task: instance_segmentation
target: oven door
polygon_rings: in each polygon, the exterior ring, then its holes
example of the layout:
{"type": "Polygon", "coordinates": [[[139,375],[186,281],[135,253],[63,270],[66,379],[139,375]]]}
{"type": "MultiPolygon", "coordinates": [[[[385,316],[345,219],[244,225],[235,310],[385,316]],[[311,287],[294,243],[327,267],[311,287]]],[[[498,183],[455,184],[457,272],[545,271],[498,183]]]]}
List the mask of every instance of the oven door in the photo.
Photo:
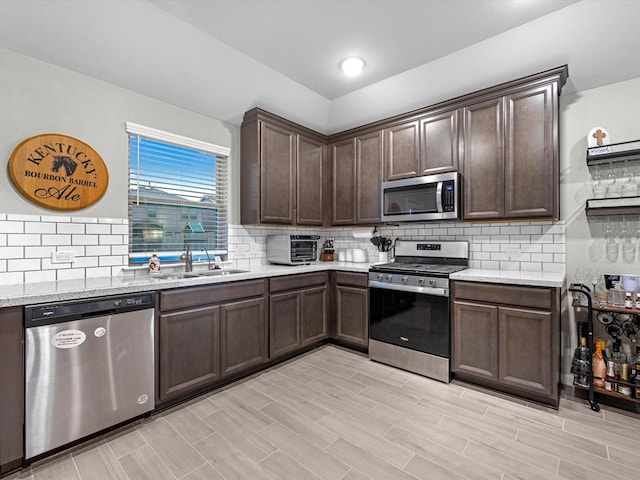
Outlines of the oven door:
{"type": "Polygon", "coordinates": [[[370,339],[407,348],[439,357],[450,358],[450,336],[449,297],[391,289],[370,287],[369,332],[370,339]]]}

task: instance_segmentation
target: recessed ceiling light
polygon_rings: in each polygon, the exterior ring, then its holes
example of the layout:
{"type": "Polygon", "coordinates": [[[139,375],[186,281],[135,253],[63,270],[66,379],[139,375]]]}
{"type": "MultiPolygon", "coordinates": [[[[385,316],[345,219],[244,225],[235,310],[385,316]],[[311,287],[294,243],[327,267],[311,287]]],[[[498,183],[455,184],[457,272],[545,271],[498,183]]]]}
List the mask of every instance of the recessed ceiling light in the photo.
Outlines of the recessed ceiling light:
{"type": "Polygon", "coordinates": [[[343,71],[345,75],[349,76],[353,76],[357,75],[361,72],[364,67],[365,63],[363,59],[358,57],[347,57],[339,62],[339,68],[343,71]]]}

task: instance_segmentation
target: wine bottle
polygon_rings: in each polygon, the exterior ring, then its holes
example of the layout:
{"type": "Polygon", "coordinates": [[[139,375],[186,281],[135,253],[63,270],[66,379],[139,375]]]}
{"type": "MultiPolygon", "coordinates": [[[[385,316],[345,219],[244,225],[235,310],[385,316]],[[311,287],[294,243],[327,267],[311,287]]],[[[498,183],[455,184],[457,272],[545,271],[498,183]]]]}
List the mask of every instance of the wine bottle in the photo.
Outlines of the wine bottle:
{"type": "Polygon", "coordinates": [[[605,384],[605,390],[610,391],[616,391],[616,378],[614,366],[614,361],[610,359],[607,363],[607,370],[605,384]]]}
{"type": "Polygon", "coordinates": [[[578,346],[575,350],[572,362],[571,371],[574,375],[574,385],[580,387],[585,388],[589,388],[589,365],[588,365],[590,353],[586,345],[586,337],[580,337],[580,341],[578,346]]]}
{"type": "MultiPolygon", "coordinates": [[[[620,382],[629,382],[628,371],[628,363],[622,363],[620,371],[620,382]]],[[[631,394],[631,390],[630,386],[619,382],[618,387],[618,393],[623,395],[630,396],[631,394]]]]}
{"type": "Polygon", "coordinates": [[[600,341],[595,341],[595,352],[592,359],[593,381],[594,387],[598,387],[603,388],[605,385],[605,380],[607,368],[602,355],[602,345],[600,341]]]}

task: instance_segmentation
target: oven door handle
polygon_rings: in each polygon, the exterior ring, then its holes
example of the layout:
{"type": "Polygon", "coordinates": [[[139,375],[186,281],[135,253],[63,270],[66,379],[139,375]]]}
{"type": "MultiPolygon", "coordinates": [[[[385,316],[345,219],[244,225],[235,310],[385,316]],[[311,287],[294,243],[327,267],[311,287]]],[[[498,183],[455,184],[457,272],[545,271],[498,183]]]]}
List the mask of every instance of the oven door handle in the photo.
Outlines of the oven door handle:
{"type": "Polygon", "coordinates": [[[449,296],[449,289],[408,285],[395,284],[370,280],[367,285],[371,288],[376,288],[400,291],[416,293],[436,296],[447,297],[449,296]]]}

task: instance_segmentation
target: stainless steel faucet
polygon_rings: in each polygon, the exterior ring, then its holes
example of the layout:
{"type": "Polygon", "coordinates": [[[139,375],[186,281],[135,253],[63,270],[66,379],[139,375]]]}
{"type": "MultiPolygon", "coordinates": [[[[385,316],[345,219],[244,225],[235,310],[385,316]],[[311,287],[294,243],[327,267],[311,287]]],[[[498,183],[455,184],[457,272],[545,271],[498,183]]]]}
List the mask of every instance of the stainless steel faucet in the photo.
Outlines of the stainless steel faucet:
{"type": "Polygon", "coordinates": [[[190,249],[190,245],[187,243],[186,244],[185,243],[186,249],[185,253],[181,255],[181,258],[185,260],[185,272],[192,272],[193,268],[193,258],[192,253],[190,249]]]}

